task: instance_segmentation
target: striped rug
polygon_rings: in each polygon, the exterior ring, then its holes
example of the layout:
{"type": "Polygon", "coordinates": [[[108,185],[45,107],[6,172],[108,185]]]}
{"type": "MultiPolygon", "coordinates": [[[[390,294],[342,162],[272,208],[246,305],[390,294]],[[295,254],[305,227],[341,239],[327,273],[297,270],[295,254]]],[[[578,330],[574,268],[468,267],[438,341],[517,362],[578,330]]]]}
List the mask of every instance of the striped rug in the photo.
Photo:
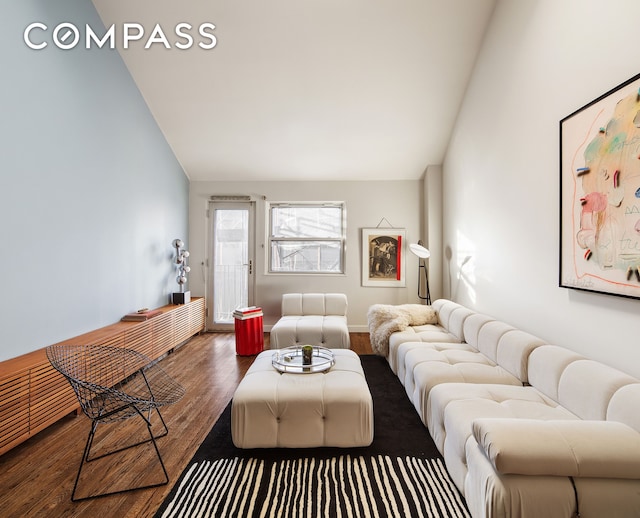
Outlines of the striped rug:
{"type": "Polygon", "coordinates": [[[329,458],[307,458],[284,460],[270,460],[238,457],[196,462],[189,467],[164,510],[161,518],[232,517],[278,518],[287,517],[335,517],[339,518],[392,517],[470,517],[440,458],[395,457],[384,455],[362,456],[341,455],[329,458]]]}

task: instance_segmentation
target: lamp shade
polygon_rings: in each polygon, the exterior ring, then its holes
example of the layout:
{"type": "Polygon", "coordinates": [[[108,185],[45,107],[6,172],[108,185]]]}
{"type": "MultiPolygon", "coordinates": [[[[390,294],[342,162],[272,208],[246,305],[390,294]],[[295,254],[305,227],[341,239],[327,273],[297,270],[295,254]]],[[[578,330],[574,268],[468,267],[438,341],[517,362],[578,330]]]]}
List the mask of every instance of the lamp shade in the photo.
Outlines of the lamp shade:
{"type": "Polygon", "coordinates": [[[419,243],[413,243],[409,245],[410,251],[415,255],[420,258],[425,259],[430,257],[430,253],[428,249],[423,246],[419,243]]]}

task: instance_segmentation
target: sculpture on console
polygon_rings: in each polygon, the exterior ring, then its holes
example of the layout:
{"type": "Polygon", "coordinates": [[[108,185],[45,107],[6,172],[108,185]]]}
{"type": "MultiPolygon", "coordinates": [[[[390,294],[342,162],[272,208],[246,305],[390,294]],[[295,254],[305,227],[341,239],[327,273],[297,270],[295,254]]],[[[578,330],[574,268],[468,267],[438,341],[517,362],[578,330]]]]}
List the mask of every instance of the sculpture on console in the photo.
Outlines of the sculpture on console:
{"type": "Polygon", "coordinates": [[[189,254],[188,250],[185,250],[183,241],[179,239],[175,239],[172,243],[176,250],[176,258],[175,262],[178,267],[178,275],[176,280],[180,288],[180,292],[174,293],[172,295],[172,304],[185,304],[190,302],[190,291],[185,291],[185,286],[187,282],[187,275],[190,271],[190,267],[188,266],[187,261],[189,254]]]}

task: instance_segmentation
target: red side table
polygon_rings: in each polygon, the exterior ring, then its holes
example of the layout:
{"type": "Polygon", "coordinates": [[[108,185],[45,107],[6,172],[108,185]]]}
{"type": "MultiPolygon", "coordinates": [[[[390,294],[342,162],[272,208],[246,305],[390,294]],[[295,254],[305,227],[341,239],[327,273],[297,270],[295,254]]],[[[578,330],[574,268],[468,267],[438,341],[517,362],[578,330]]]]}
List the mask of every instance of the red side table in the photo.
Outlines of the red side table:
{"type": "Polygon", "coordinates": [[[264,347],[263,320],[263,313],[261,307],[255,307],[240,308],[234,312],[235,326],[236,353],[241,356],[248,356],[255,355],[263,351],[264,347]]]}

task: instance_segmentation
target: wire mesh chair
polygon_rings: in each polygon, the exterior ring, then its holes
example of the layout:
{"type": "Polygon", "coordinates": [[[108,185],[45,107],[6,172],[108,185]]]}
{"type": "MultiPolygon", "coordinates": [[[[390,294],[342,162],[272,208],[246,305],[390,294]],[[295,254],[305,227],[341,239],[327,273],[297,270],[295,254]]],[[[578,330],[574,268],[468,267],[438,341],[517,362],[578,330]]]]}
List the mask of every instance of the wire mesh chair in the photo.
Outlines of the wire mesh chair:
{"type": "Polygon", "coordinates": [[[175,403],[183,397],[185,389],[169,376],[157,363],[153,363],[147,356],[132,350],[118,347],[90,345],[55,345],[45,349],[51,365],[69,381],[77,397],[83,411],[92,421],[91,427],[73,489],[71,500],[76,501],[164,485],[168,483],[169,477],[156,442],[158,438],[165,436],[168,432],[167,426],[159,411],[159,407],[175,403]],[[143,444],[151,441],[164,475],[164,481],[157,483],[132,487],[126,489],[104,492],[76,499],[76,492],[83,467],[87,463],[143,444]],[[96,429],[99,424],[125,420],[137,416],[144,419],[150,438],[91,457],[91,451],[96,429]],[[155,409],[164,429],[157,435],[153,434],[151,418],[155,409]]]}

